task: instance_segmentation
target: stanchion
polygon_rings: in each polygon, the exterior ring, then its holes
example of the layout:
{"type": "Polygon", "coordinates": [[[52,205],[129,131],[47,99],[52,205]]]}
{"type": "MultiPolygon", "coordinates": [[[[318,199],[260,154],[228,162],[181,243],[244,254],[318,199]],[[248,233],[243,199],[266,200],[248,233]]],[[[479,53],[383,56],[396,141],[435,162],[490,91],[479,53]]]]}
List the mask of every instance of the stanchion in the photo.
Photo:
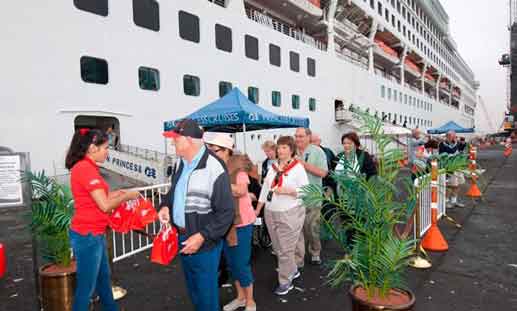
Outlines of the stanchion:
{"type": "Polygon", "coordinates": [[[471,181],[471,185],[469,189],[466,194],[468,196],[472,198],[477,198],[481,197],[481,192],[478,187],[477,182],[478,177],[476,173],[477,166],[476,161],[477,155],[477,151],[475,146],[471,146],[469,154],[470,163],[469,164],[470,177],[471,181]]]}
{"type": "Polygon", "coordinates": [[[415,255],[411,258],[409,262],[409,266],[419,269],[426,269],[432,266],[431,262],[425,258],[421,256],[423,250],[421,246],[421,226],[420,197],[420,193],[421,189],[419,185],[418,177],[415,181],[415,186],[417,189],[416,203],[415,210],[415,236],[416,240],[415,255]]]}
{"type": "Polygon", "coordinates": [[[3,278],[4,275],[7,269],[6,268],[6,259],[5,252],[3,244],[0,243],[0,279],[3,278]]]}
{"type": "Polygon", "coordinates": [[[436,159],[431,162],[431,217],[432,223],[430,228],[422,240],[421,246],[425,249],[431,251],[448,251],[448,245],[445,239],[439,229],[437,224],[438,210],[438,163],[436,159]]]}

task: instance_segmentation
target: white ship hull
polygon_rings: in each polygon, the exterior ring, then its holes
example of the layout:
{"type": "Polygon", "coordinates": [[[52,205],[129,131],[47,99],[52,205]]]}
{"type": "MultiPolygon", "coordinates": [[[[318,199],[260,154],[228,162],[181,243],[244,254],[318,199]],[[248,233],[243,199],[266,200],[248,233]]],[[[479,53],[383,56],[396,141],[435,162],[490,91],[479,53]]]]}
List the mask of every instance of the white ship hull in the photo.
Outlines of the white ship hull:
{"type": "MultiPolygon", "coordinates": [[[[176,1],[160,1],[160,32],[155,32],[136,26],[133,21],[132,0],[109,1],[109,16],[103,17],[78,10],[71,0],[45,1],[11,1],[0,11],[2,45],[0,62],[2,70],[0,96],[1,107],[0,144],[18,151],[30,151],[33,169],[45,169],[56,174],[64,173],[64,156],[73,133],[75,117],[83,115],[116,117],[120,124],[121,143],[162,151],[165,147],[164,139],[161,135],[164,121],[179,118],[188,114],[219,97],[218,82],[229,81],[246,93],[248,86],[259,87],[259,104],[267,109],[280,114],[309,117],[312,129],[321,135],[325,144],[338,150],[340,137],[347,128],[335,122],[334,100],[342,100],[345,104],[370,110],[418,118],[430,121],[434,127],[453,119],[463,126],[472,126],[472,117],[457,109],[434,101],[418,92],[382,78],[337,57],[334,53],[322,51],[248,19],[242,3],[235,1],[226,9],[202,0],[176,1]],[[109,64],[109,82],[105,85],[86,83],[81,80],[79,58],[86,55],[106,59],[109,64]],[[178,13],[181,9],[200,17],[200,44],[182,40],[178,34],[178,13]],[[434,104],[431,112],[381,97],[381,85],[434,104]],[[138,83],[138,69],[141,65],[160,69],[161,88],[157,92],[140,89],[138,83]],[[232,29],[233,53],[228,53],[215,49],[214,26],[217,22],[232,29]],[[183,91],[183,77],[186,73],[197,76],[201,79],[200,97],[186,96],[183,91]],[[259,39],[259,61],[245,58],[244,37],[247,33],[259,39]],[[282,47],[282,67],[269,65],[269,43],[282,47]],[[300,73],[289,70],[289,51],[300,53],[300,73]],[[316,77],[308,77],[306,65],[307,56],[316,60],[316,77]],[[282,107],[271,107],[271,93],[274,89],[282,94],[282,107]],[[300,95],[300,110],[292,110],[291,94],[300,95]],[[316,111],[309,111],[308,97],[317,99],[316,111]]],[[[277,133],[293,133],[289,130],[263,132],[260,138],[248,136],[248,151],[257,160],[261,158],[260,144],[277,133]]]]}

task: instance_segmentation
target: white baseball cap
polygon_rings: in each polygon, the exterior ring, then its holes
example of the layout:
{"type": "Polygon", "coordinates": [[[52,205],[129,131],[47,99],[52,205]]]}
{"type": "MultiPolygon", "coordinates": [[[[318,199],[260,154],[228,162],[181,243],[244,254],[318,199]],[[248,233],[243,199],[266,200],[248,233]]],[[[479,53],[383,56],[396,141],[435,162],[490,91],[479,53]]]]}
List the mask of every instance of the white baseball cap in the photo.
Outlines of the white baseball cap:
{"type": "Polygon", "coordinates": [[[227,133],[226,133],[205,132],[203,138],[204,142],[208,144],[214,145],[228,149],[233,150],[234,142],[232,137],[227,133]]]}

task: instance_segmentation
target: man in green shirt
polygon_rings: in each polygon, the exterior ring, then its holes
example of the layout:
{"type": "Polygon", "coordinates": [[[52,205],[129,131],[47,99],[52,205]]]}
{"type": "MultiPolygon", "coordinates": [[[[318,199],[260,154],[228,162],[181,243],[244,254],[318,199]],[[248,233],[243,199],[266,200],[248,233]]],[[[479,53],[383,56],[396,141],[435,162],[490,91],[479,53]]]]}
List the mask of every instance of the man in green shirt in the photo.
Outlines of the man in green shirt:
{"type": "MultiPolygon", "coordinates": [[[[307,173],[310,184],[322,186],[322,180],[328,173],[328,169],[326,156],[322,149],[310,143],[312,133],[310,129],[306,128],[297,128],[295,135],[295,139],[297,147],[297,151],[298,159],[304,167],[307,173]]],[[[299,267],[303,267],[305,254],[305,240],[307,240],[308,252],[311,257],[311,263],[317,265],[321,264],[320,252],[321,252],[320,230],[321,220],[320,221],[322,205],[315,206],[306,206],[306,215],[303,232],[298,243],[296,251],[296,259],[299,267]]]]}

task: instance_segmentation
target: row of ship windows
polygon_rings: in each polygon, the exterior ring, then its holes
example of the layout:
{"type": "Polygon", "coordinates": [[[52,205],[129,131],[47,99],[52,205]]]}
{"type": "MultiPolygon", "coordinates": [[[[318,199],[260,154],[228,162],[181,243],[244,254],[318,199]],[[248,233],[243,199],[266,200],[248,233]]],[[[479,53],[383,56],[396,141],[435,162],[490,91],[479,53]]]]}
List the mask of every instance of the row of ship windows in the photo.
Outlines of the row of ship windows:
{"type": "MultiPolygon", "coordinates": [[[[423,52],[426,56],[430,58],[441,67],[441,69],[451,76],[452,76],[456,79],[458,78],[445,62],[444,62],[429,48],[417,37],[404,25],[401,25],[401,21],[397,19],[394,14],[391,14],[391,25],[395,28],[407,38],[423,52]]],[[[430,33],[425,30],[423,25],[420,25],[414,17],[410,15],[410,10],[406,11],[405,7],[402,7],[402,12],[399,0],[397,5],[397,10],[408,22],[410,26],[413,26],[413,29],[422,36],[427,43],[445,59],[447,59],[448,63],[455,67],[453,63],[452,58],[448,53],[446,53],[444,48],[440,47],[439,43],[431,37],[430,33]]],[[[383,8],[382,3],[378,1],[377,4],[377,9],[378,13],[382,18],[383,14],[383,8]]],[[[388,8],[384,8],[384,16],[387,22],[390,23],[390,12],[388,8]]],[[[374,0],[370,0],[370,7],[375,10],[376,5],[374,0]]],[[[395,2],[392,0],[391,3],[392,7],[395,8],[395,2]]],[[[444,46],[444,42],[440,43],[444,46]]],[[[435,34],[432,30],[431,33],[435,34]]],[[[368,0],[362,0],[365,2],[368,0]]]]}
{"type": "MultiPolygon", "coordinates": [[[[81,77],[84,82],[99,84],[107,84],[109,80],[108,62],[104,59],[88,56],[82,56],[80,60],[81,73],[81,77]]],[[[138,70],[139,87],[144,90],[158,91],[160,88],[160,73],[158,69],[141,66],[138,70]]],[[[190,96],[199,96],[201,92],[201,82],[199,77],[187,74],[183,76],[183,86],[184,94],[190,96]]],[[[219,81],[219,96],[221,97],[227,94],[233,87],[233,83],[226,81],[219,81]]],[[[259,88],[250,86],[248,89],[248,98],[256,104],[259,104],[259,88]]],[[[282,96],[280,91],[272,91],[271,100],[273,107],[282,107],[282,96]]],[[[293,94],[291,97],[291,108],[295,110],[300,110],[300,96],[293,94]]],[[[316,99],[312,97],[308,99],[308,105],[309,111],[316,111],[316,99]]]]}
{"type": "MultiPolygon", "coordinates": [[[[155,31],[159,31],[159,22],[158,3],[151,0],[133,0],[133,7],[134,21],[136,25],[155,31]]],[[[178,15],[179,29],[179,36],[185,40],[196,43],[200,43],[200,21],[199,17],[184,11],[179,11],[178,15]]],[[[217,49],[230,53],[233,51],[232,29],[220,24],[215,24],[215,41],[217,49]]],[[[100,5],[95,7],[95,3],[104,3],[104,1],[99,1],[85,0],[83,1],[75,0],[76,6],[80,9],[103,16],[107,16],[107,1],[106,6],[100,5]]],[[[248,59],[259,60],[259,41],[256,37],[249,35],[244,35],[245,55],[248,59]]],[[[273,44],[269,44],[269,61],[271,65],[281,67],[281,48],[273,44]]],[[[289,53],[289,66],[291,71],[296,72],[300,72],[300,54],[291,50],[289,53]]],[[[306,61],[307,75],[311,77],[316,77],[316,61],[312,58],[308,57],[306,61]]]]}
{"type": "Polygon", "coordinates": [[[433,104],[419,99],[415,97],[408,95],[394,89],[386,88],[386,86],[382,85],[380,94],[381,98],[386,98],[393,101],[403,103],[407,105],[415,107],[419,109],[423,109],[426,111],[432,112],[433,108],[433,104]]]}

